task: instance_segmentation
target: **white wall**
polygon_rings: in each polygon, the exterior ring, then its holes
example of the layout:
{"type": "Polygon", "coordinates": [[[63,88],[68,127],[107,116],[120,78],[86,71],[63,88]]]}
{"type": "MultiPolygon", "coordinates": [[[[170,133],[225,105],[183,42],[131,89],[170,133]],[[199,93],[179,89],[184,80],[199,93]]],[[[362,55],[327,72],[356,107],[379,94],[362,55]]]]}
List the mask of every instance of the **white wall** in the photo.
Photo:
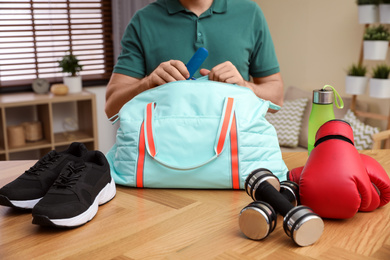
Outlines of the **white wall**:
{"type": "Polygon", "coordinates": [[[99,150],[105,153],[110,149],[115,142],[116,134],[117,127],[119,126],[119,122],[114,125],[108,120],[106,115],[104,111],[105,103],[105,96],[106,86],[102,86],[98,87],[91,87],[85,88],[96,95],[97,112],[97,116],[98,140],[99,150]]]}

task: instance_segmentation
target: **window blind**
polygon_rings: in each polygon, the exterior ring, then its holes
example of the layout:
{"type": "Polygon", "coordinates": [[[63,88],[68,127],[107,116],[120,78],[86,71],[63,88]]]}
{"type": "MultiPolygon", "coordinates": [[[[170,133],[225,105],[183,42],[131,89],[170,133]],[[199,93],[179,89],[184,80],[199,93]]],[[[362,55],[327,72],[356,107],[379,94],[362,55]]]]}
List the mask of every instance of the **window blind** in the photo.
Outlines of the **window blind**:
{"type": "Polygon", "coordinates": [[[0,0],[0,87],[6,87],[30,85],[35,78],[45,78],[51,82],[62,82],[63,73],[57,63],[65,54],[73,54],[79,59],[83,69],[80,73],[84,81],[106,80],[110,77],[113,65],[112,31],[111,16],[111,0],[84,0],[80,1],[70,0],[0,0]]]}

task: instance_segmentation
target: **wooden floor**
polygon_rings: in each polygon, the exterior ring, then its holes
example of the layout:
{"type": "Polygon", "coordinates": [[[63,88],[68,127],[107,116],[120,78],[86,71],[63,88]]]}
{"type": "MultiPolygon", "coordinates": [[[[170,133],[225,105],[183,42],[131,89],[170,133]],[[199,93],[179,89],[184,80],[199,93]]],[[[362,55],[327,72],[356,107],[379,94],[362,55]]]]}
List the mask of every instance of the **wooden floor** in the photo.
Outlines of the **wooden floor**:
{"type": "MultiPolygon", "coordinates": [[[[110,202],[100,207],[98,213],[92,221],[81,227],[69,230],[48,229],[31,224],[31,212],[20,212],[0,205],[0,259],[148,259],[320,259],[390,259],[390,204],[371,213],[359,213],[349,220],[325,220],[325,229],[323,235],[314,245],[306,247],[297,247],[283,231],[281,216],[279,217],[277,228],[269,237],[262,241],[253,241],[244,237],[238,227],[238,216],[241,209],[252,201],[244,191],[194,190],[165,190],[137,189],[117,187],[117,196],[110,202]]],[[[29,168],[35,162],[29,161],[0,162],[0,186],[4,185],[29,168]]],[[[303,165],[307,157],[306,153],[284,153],[284,158],[289,169],[303,165]]],[[[373,156],[390,172],[390,150],[365,152],[373,156]]]]}

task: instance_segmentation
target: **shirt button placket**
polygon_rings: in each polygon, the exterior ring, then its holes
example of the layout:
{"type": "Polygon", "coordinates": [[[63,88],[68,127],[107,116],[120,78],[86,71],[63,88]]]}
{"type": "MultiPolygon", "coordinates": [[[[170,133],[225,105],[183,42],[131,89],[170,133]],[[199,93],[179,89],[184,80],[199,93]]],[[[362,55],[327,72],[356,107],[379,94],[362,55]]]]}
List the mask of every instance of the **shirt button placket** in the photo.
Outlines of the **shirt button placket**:
{"type": "Polygon", "coordinates": [[[200,21],[201,20],[197,19],[196,24],[196,39],[197,39],[195,44],[197,48],[202,47],[203,45],[203,41],[204,43],[203,38],[203,34],[201,30],[201,26],[200,21]]]}

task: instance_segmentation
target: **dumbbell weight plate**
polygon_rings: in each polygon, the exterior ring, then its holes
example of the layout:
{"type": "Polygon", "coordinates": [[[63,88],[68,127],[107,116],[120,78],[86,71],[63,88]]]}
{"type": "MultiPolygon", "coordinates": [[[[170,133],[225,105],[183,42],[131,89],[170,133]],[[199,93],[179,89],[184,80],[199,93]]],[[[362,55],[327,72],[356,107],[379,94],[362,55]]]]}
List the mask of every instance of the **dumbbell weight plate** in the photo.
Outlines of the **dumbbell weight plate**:
{"type": "Polygon", "coordinates": [[[291,237],[294,242],[300,246],[306,246],[310,245],[314,243],[319,239],[323,232],[324,228],[324,224],[322,219],[315,213],[309,208],[304,206],[297,206],[290,211],[284,218],[284,229],[287,235],[291,237]]]}
{"type": "Polygon", "coordinates": [[[262,182],[266,181],[270,184],[278,191],[280,190],[280,183],[276,176],[271,172],[267,169],[263,168],[259,168],[251,172],[248,176],[245,181],[245,189],[247,194],[254,200],[261,200],[261,198],[256,198],[255,195],[257,189],[260,185],[262,182]]]}
{"type": "Polygon", "coordinates": [[[256,240],[260,240],[266,237],[275,229],[277,218],[276,212],[273,209],[269,204],[261,201],[256,201],[251,203],[247,206],[241,210],[239,218],[239,225],[240,229],[244,235],[251,239],[256,240]]]}
{"type": "Polygon", "coordinates": [[[280,193],[282,193],[286,191],[288,191],[289,194],[287,198],[291,203],[294,208],[300,204],[299,197],[299,187],[297,183],[290,181],[282,181],[280,184],[280,193]]]}

